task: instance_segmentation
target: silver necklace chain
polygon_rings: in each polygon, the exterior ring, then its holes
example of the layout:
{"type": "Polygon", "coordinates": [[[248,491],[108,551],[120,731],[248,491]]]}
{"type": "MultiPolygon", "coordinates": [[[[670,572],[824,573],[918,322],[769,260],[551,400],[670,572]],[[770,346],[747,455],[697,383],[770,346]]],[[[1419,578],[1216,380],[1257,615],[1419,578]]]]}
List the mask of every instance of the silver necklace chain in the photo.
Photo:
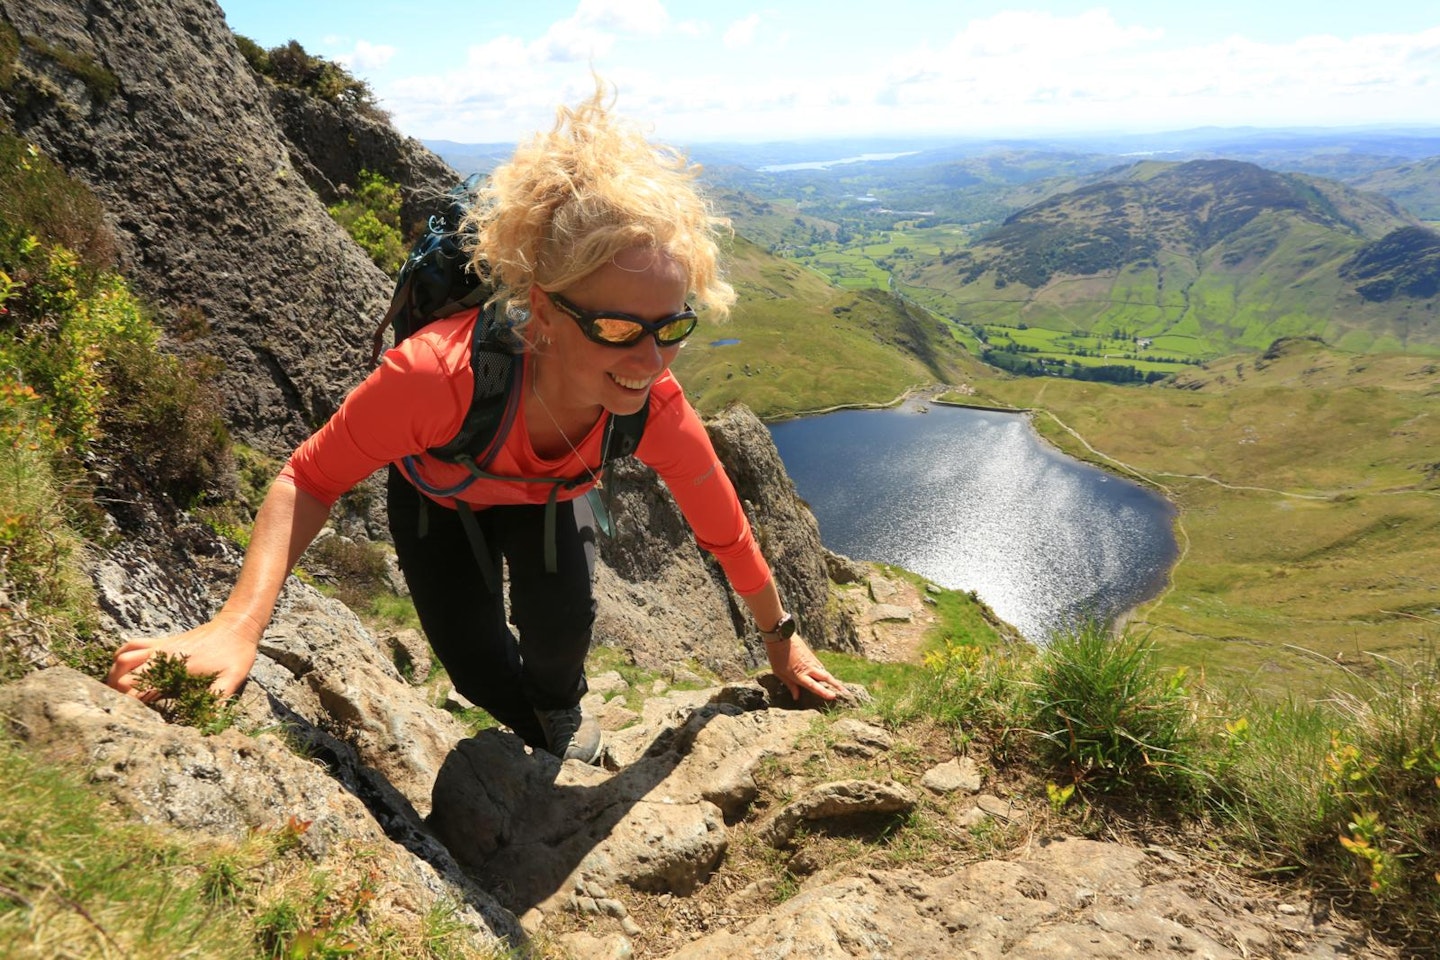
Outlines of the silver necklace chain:
{"type": "Polygon", "coordinates": [[[539,402],[540,407],[563,440],[573,456],[589,476],[593,483],[598,487],[602,485],[600,477],[591,469],[570,439],[567,432],[561,427],[538,390],[538,376],[533,376],[531,383],[532,396],[539,402]]]}

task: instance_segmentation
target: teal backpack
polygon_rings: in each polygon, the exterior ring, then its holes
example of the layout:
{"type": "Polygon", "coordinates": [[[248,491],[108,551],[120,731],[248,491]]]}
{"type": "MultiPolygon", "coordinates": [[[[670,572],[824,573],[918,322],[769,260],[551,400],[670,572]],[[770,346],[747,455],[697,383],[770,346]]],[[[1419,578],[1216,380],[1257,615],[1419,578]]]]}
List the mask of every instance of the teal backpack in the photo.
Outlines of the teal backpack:
{"type": "MultiPolygon", "coordinates": [[[[392,327],[397,344],[431,322],[483,304],[473,329],[470,354],[474,385],[471,403],[456,437],[426,451],[432,457],[465,467],[471,476],[450,487],[435,487],[421,478],[414,455],[403,458],[404,475],[421,491],[439,497],[455,497],[480,478],[552,484],[545,515],[545,569],[555,572],[554,519],[559,492],[587,483],[590,474],[573,478],[531,478],[501,477],[486,472],[513,427],[523,389],[522,343],[491,300],[494,290],[483,264],[479,274],[469,269],[469,237],[461,231],[480,177],[476,174],[449,190],[443,210],[429,218],[426,232],[415,243],[400,270],[389,307],[372,337],[372,365],[377,364],[383,351],[385,330],[392,327]]],[[[641,439],[648,413],[648,404],[632,415],[608,416],[597,476],[612,459],[633,454],[641,439]]],[[[499,581],[471,507],[457,499],[458,511],[483,575],[492,592],[499,592],[499,581]]],[[[598,495],[589,497],[597,521],[606,535],[612,533],[607,512],[598,495]]],[[[421,499],[420,536],[427,526],[426,501],[421,499]]]]}

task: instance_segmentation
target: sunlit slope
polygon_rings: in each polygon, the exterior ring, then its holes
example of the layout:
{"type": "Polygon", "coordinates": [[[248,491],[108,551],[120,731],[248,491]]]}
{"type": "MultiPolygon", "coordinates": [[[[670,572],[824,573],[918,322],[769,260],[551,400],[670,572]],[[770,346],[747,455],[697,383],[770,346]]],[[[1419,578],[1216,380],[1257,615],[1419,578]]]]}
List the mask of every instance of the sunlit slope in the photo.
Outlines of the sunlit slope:
{"type": "Polygon", "coordinates": [[[1259,357],[1232,357],[1183,377],[1172,387],[1123,388],[1053,379],[992,381],[976,385],[996,399],[1051,412],[1036,415],[1036,427],[1070,451],[1091,456],[1060,424],[1084,438],[1107,461],[1149,479],[1181,508],[1178,527],[1184,555],[1173,572],[1171,590],[1137,616],[1174,659],[1278,685],[1302,681],[1315,665],[1314,654],[1352,658],[1369,652],[1393,654],[1440,636],[1440,365],[1426,358],[1347,354],[1307,341],[1286,341],[1259,357]]]}
{"type": "Polygon", "coordinates": [[[706,320],[679,356],[674,366],[692,401],[701,411],[713,411],[739,399],[766,418],[846,404],[889,402],[909,387],[938,382],[956,382],[975,364],[961,348],[949,324],[877,291],[844,291],[805,267],[777,258],[738,236],[730,248],[730,278],[740,296],[728,322],[719,324],[706,320]]]}
{"type": "Polygon", "coordinates": [[[949,293],[965,323],[1033,326],[1065,331],[1122,332],[1192,356],[1215,357],[1234,350],[1262,350],[1278,337],[1316,335],[1346,350],[1440,354],[1440,322],[1434,296],[1424,294],[1427,278],[1440,277],[1440,264],[1425,266],[1408,289],[1369,287],[1355,269],[1385,237],[1416,225],[1413,218],[1385,198],[1315,177],[1271,172],[1249,163],[1215,160],[1179,164],[1141,163],[1110,180],[1049,198],[1018,213],[982,241],[919,268],[902,279],[949,293]]]}
{"type": "Polygon", "coordinates": [[[791,198],[777,198],[765,199],[739,189],[724,189],[712,198],[725,216],[731,219],[736,231],[757,245],[772,250],[787,243],[804,242],[813,234],[832,234],[838,225],[833,221],[817,217],[803,211],[799,202],[791,198]]]}

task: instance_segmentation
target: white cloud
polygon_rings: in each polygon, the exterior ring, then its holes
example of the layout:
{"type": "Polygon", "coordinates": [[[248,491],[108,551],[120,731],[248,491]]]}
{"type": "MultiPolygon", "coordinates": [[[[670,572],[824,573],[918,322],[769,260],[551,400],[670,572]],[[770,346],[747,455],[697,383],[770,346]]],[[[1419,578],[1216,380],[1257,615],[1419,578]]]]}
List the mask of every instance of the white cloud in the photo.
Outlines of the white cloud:
{"type": "Polygon", "coordinates": [[[362,72],[379,69],[391,60],[397,52],[395,47],[382,44],[373,44],[365,40],[358,40],[352,52],[335,56],[334,60],[353,72],[362,72]]]}
{"type": "Polygon", "coordinates": [[[794,57],[754,56],[761,45],[769,51],[789,29],[781,13],[755,12],[725,25],[671,20],[655,0],[581,0],[570,15],[528,36],[498,37],[472,48],[463,68],[376,88],[385,106],[407,132],[459,140],[503,140],[550,127],[557,104],[575,102],[591,93],[590,65],[618,89],[620,112],[652,126],[660,140],[760,139],[862,133],[1005,133],[1091,129],[1163,129],[1205,124],[1343,124],[1376,121],[1440,122],[1440,27],[1417,33],[1342,37],[1313,35],[1283,43],[1262,43],[1239,35],[1203,44],[1151,27],[1142,17],[1121,22],[1103,9],[1075,16],[1009,12],[965,23],[958,31],[921,33],[907,48],[879,45],[856,29],[818,41],[796,33],[794,57]]]}
{"type": "Polygon", "coordinates": [[[580,24],[629,34],[654,35],[662,33],[669,24],[669,16],[661,0],[581,0],[576,12],[570,19],[580,24]]]}
{"type": "Polygon", "coordinates": [[[722,42],[725,47],[732,50],[748,46],[753,43],[760,20],[759,14],[753,13],[748,16],[731,24],[723,33],[722,42]]]}
{"type": "Polygon", "coordinates": [[[532,48],[541,62],[582,62],[602,56],[611,49],[615,41],[614,35],[588,25],[573,17],[552,24],[545,34],[532,48]]]}

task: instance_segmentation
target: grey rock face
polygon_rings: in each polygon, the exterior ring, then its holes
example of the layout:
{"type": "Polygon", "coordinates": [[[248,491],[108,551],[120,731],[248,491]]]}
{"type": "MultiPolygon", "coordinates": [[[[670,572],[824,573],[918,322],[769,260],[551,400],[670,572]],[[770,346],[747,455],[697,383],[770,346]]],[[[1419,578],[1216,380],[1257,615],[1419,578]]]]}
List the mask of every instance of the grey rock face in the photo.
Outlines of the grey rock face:
{"type": "MultiPolygon", "coordinates": [[[[730,679],[765,663],[761,644],[740,600],[729,587],[717,563],[699,549],[681,513],[652,471],[635,461],[620,461],[607,468],[606,491],[616,535],[600,539],[603,565],[597,577],[598,614],[596,641],[624,649],[642,666],[659,670],[689,658],[730,679]]],[[[859,642],[853,617],[829,604],[829,582],[816,520],[796,494],[764,424],[749,409],[737,404],[705,424],[719,456],[740,495],[785,602],[800,622],[803,636],[816,648],[856,650],[859,642]]]]}
{"type": "MultiPolygon", "coordinates": [[[[209,0],[149,0],[142,4],[109,0],[2,0],[0,17],[19,32],[98,65],[115,77],[115,90],[107,98],[22,42],[13,96],[0,101],[0,112],[14,129],[91,187],[108,209],[126,275],[161,311],[199,310],[211,332],[193,343],[173,346],[224,358],[220,383],[231,428],[252,445],[279,454],[293,447],[330,414],[367,369],[369,332],[389,296],[390,282],[333,220],[292,159],[337,139],[332,133],[292,144],[275,121],[269,92],[244,61],[219,7],[209,0]]],[[[408,166],[418,176],[435,177],[434,160],[408,166]]],[[[326,168],[328,153],[306,167],[326,168]]]]}
{"type": "Polygon", "coordinates": [[[785,603],[797,618],[804,635],[820,647],[857,652],[860,645],[854,622],[830,609],[829,582],[817,521],[798,496],[766,428],[747,407],[733,404],[707,425],[711,439],[749,514],[762,548],[775,570],[776,582],[785,603]]]}
{"type": "Polygon", "coordinates": [[[375,910],[423,912],[443,897],[461,904],[459,917],[474,929],[477,951],[520,936],[518,924],[493,898],[468,881],[442,849],[432,843],[424,858],[391,841],[365,806],[345,784],[273,734],[248,735],[233,728],[207,738],[194,729],[169,724],[143,704],[64,667],[37,672],[0,689],[0,712],[7,720],[9,730],[31,749],[82,763],[94,782],[137,820],[219,838],[241,841],[252,830],[279,830],[291,817],[311,824],[299,837],[308,854],[322,867],[329,858],[344,858],[358,844],[382,851],[381,872],[394,882],[385,886],[375,910]]]}
{"type": "Polygon", "coordinates": [[[463,865],[490,881],[515,913],[573,908],[573,891],[626,889],[687,895],[708,878],[729,843],[726,822],[742,813],[758,792],[752,774],[761,760],[785,752],[810,721],[793,711],[748,711],[729,702],[738,698],[713,690],[650,700],[641,724],[609,735],[611,759],[620,769],[614,773],[572,761],[563,764],[544,753],[529,755],[515,736],[489,731],[459,744],[443,766],[436,782],[429,825],[463,865]]]}

